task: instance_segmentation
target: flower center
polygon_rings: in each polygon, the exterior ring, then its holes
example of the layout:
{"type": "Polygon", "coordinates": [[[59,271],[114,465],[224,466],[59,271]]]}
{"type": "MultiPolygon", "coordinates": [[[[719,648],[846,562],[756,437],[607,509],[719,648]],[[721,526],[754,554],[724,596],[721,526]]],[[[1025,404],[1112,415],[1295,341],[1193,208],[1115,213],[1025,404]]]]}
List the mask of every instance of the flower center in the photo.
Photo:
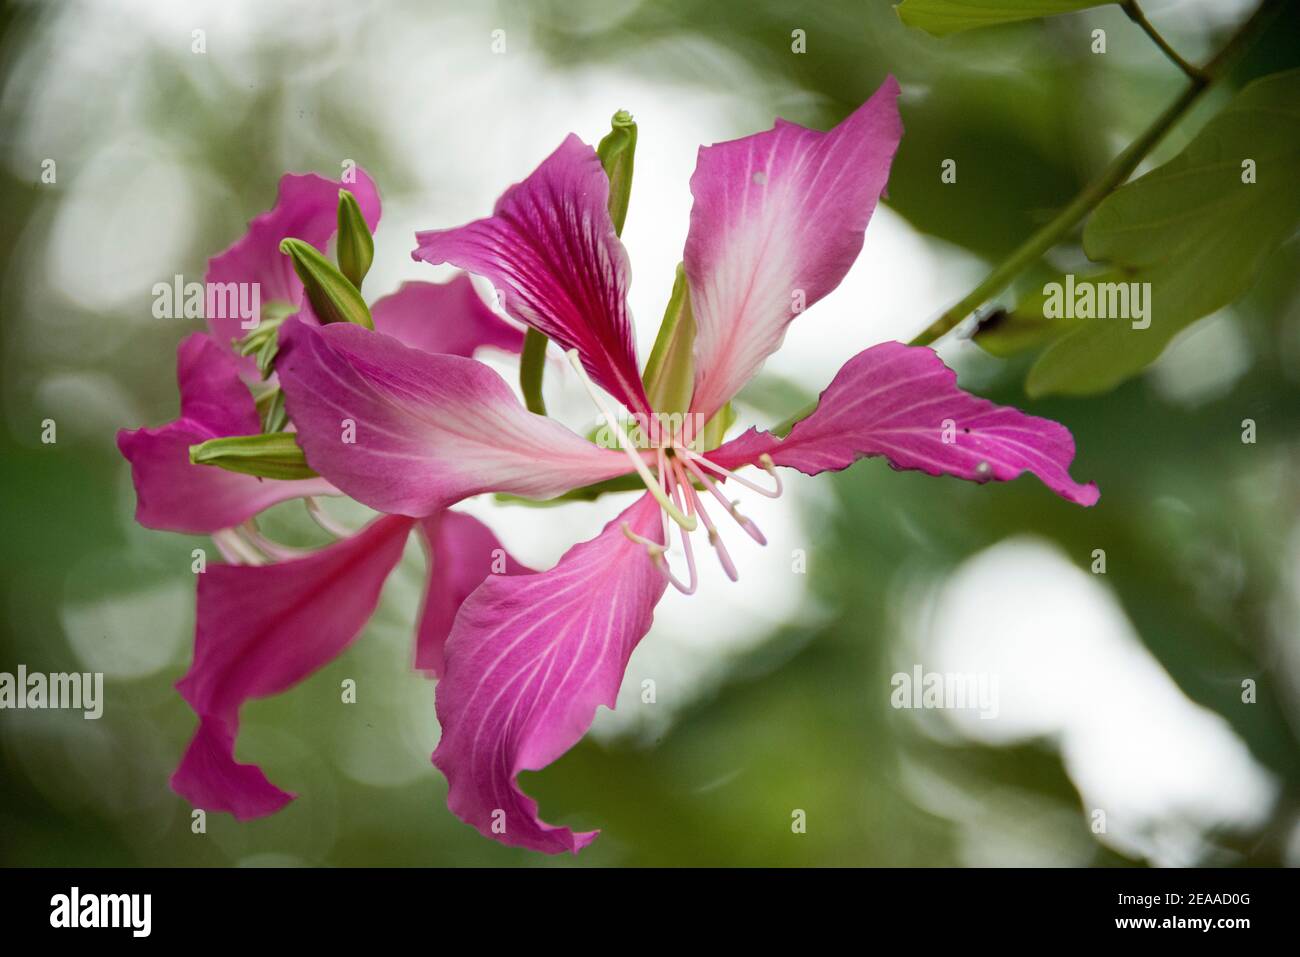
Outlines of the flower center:
{"type": "Polygon", "coordinates": [[[764,497],[777,498],[782,494],[782,484],[769,454],[760,455],[759,464],[775,480],[775,488],[767,489],[718,465],[689,447],[689,437],[677,432],[655,448],[655,469],[653,473],[641,452],[604,401],[587,375],[576,350],[569,350],[568,357],[602,416],[649,492],[661,506],[664,544],[660,544],[636,532],[625,522],[621,529],[629,539],[645,546],[651,559],[674,587],[685,594],[691,594],[697,589],[698,577],[690,534],[703,522],[710,546],[714,549],[725,572],[732,581],[738,580],[738,573],[699,492],[707,491],[746,533],[761,545],[767,544],[764,535],[751,520],[740,513],[737,502],[729,500],[718,485],[729,478],[764,497]],[[687,581],[683,582],[669,567],[666,555],[672,523],[677,523],[688,570],[687,581]]]}

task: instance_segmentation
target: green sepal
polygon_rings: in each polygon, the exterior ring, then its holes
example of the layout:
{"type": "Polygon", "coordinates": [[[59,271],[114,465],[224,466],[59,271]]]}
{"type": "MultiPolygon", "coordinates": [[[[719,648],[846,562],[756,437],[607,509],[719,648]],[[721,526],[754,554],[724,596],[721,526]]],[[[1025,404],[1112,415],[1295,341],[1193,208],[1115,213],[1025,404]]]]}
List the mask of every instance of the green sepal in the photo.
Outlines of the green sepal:
{"type": "Polygon", "coordinates": [[[578,488],[569,491],[549,499],[537,499],[505,493],[495,493],[494,498],[497,502],[533,507],[550,507],[577,501],[593,501],[608,493],[638,490],[643,490],[644,486],[639,476],[635,474],[629,474],[578,488]]]}
{"type": "Polygon", "coordinates": [[[264,433],[273,433],[282,431],[288,423],[288,419],[284,393],[276,386],[256,398],[256,406],[264,433]]]}
{"type": "Polygon", "coordinates": [[[710,451],[720,446],[724,440],[726,433],[735,422],[737,417],[737,413],[732,403],[728,402],[706,423],[701,438],[704,451],[710,451]]]}
{"type": "Polygon", "coordinates": [[[286,238],[280,245],[281,252],[289,256],[296,272],[304,285],[306,294],[320,323],[350,322],[373,330],[373,322],[365,302],[356,286],[332,263],[310,244],[295,238],[286,238]]]}
{"type": "Polygon", "coordinates": [[[297,312],[297,308],[288,302],[274,301],[264,305],[261,309],[258,325],[241,339],[231,340],[236,352],[243,356],[253,356],[262,379],[267,379],[273,370],[275,359],[278,353],[278,329],[287,317],[297,312]]]}
{"type": "Polygon", "coordinates": [[[266,478],[291,480],[317,477],[317,473],[308,466],[304,454],[293,433],[279,432],[265,434],[212,439],[190,447],[190,460],[192,464],[214,466],[235,472],[266,478]]]}
{"type": "Polygon", "coordinates": [[[629,206],[637,135],[637,127],[630,113],[619,109],[611,119],[611,131],[598,143],[597,154],[608,177],[610,186],[608,208],[616,233],[621,235],[629,206]]]}
{"type": "MultiPolygon", "coordinates": [[[[496,493],[493,499],[504,504],[520,505],[528,507],[543,508],[556,506],[573,502],[585,502],[594,501],[607,494],[630,491],[645,491],[645,486],[640,477],[634,473],[617,477],[574,489],[549,499],[537,499],[505,493],[496,493]]],[[[703,485],[693,479],[692,484],[699,491],[705,490],[703,485]]]]}
{"type": "Polygon", "coordinates": [[[673,289],[654,345],[646,364],[643,381],[652,408],[660,412],[670,413],[687,411],[692,396],[694,367],[693,358],[693,346],[696,329],[690,302],[689,289],[683,265],[678,264],[673,289]]]}
{"type": "Polygon", "coordinates": [[[373,262],[374,250],[373,238],[355,196],[347,190],[340,190],[337,215],[338,221],[337,256],[340,272],[360,291],[362,283],[373,262]]]}
{"type": "Polygon", "coordinates": [[[523,349],[521,354],[520,377],[521,390],[528,410],[539,415],[547,415],[542,389],[547,349],[549,340],[544,334],[530,326],[526,331],[523,349]]]}

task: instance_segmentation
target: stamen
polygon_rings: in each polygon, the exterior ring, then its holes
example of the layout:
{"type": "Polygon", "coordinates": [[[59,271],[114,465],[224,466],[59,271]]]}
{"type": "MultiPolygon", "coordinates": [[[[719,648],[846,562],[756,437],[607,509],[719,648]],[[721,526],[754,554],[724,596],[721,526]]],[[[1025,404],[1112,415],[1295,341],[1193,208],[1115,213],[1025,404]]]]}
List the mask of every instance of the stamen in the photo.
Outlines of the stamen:
{"type": "Polygon", "coordinates": [[[233,533],[228,529],[222,529],[211,533],[210,537],[225,561],[230,564],[237,565],[244,563],[239,547],[232,541],[233,533]]]}
{"type": "Polygon", "coordinates": [[[238,529],[228,528],[213,533],[211,537],[225,559],[233,564],[258,566],[266,564],[268,559],[239,534],[238,529]]]}
{"type": "Polygon", "coordinates": [[[666,551],[665,546],[648,538],[633,530],[627,521],[623,521],[620,526],[622,531],[627,538],[633,542],[645,546],[652,559],[657,559],[666,551]]]}
{"type": "Polygon", "coordinates": [[[330,534],[340,539],[349,538],[354,534],[352,530],[345,527],[338,523],[328,515],[314,497],[306,496],[303,500],[309,515],[318,526],[330,534]]]}
{"type": "Polygon", "coordinates": [[[690,458],[682,458],[683,463],[705,486],[708,491],[715,497],[742,529],[761,545],[767,545],[765,537],[753,522],[740,513],[733,502],[726,498],[711,478],[690,458]]]}
{"type": "Polygon", "coordinates": [[[712,470],[725,475],[729,478],[757,493],[766,497],[774,499],[779,498],[783,492],[783,484],[770,455],[765,453],[758,458],[758,465],[774,479],[776,486],[774,490],[765,489],[732,471],[724,468],[714,463],[705,457],[686,448],[682,448],[681,452],[712,470]]]}
{"type": "Polygon", "coordinates": [[[238,527],[237,532],[250,544],[275,561],[292,560],[309,553],[309,549],[303,549],[282,545],[271,540],[265,536],[258,530],[255,520],[250,519],[242,525],[238,527]]]}
{"type": "MultiPolygon", "coordinates": [[[[664,557],[666,549],[663,545],[643,536],[631,529],[627,522],[623,522],[620,529],[628,539],[638,544],[644,545],[651,560],[658,569],[676,589],[684,594],[692,594],[697,586],[693,576],[690,586],[684,584],[673,574],[664,557]]],[[[687,533],[682,532],[684,538],[687,533]]]]}
{"type": "Polygon", "coordinates": [[[710,545],[714,549],[725,572],[732,582],[738,581],[738,572],[711,519],[700,500],[696,491],[685,475],[684,469],[679,458],[674,458],[672,463],[676,474],[679,486],[683,489],[692,515],[698,514],[706,528],[710,545]]]}
{"type": "Polygon", "coordinates": [[[634,444],[598,393],[582,365],[577,349],[572,349],[566,354],[588,393],[610,428],[618,437],[621,446],[628,456],[647,489],[666,513],[687,532],[692,531],[699,525],[694,518],[689,518],[670,500],[658,481],[650,471],[634,444]]]}
{"type": "MultiPolygon", "coordinates": [[[[666,456],[662,446],[657,449],[657,467],[659,479],[662,488],[667,492],[671,483],[671,478],[666,467],[666,456]]],[[[671,523],[667,513],[661,509],[660,513],[662,521],[662,531],[665,543],[669,541],[671,523]]]]}
{"type": "MultiPolygon", "coordinates": [[[[690,534],[684,530],[680,530],[679,535],[687,561],[689,580],[689,589],[683,591],[684,594],[694,594],[698,584],[698,577],[690,534]]],[[[681,507],[684,503],[688,513],[694,518],[694,510],[688,499],[683,503],[684,495],[680,499],[677,485],[670,480],[676,473],[675,468],[669,477],[670,493],[674,501],[681,507]]]]}

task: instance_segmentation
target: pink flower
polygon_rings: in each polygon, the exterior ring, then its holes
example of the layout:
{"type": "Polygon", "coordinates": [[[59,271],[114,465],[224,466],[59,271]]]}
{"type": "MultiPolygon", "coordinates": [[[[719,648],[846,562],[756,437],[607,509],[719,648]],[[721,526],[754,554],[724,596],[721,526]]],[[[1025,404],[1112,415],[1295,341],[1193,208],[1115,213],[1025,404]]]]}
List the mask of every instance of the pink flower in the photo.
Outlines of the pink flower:
{"type": "MultiPolygon", "coordinates": [[[[415,258],[485,275],[497,288],[509,313],[567,349],[623,448],[600,448],[550,419],[528,412],[496,372],[469,358],[412,349],[394,337],[352,326],[288,322],[282,330],[279,372],[301,443],[312,466],[347,495],[390,515],[428,516],[483,491],[545,498],[620,475],[641,475],[647,491],[593,539],[573,547],[548,572],[487,578],[463,601],[447,641],[436,705],[443,735],[432,759],[448,778],[450,808],[485,836],[544,852],[578,851],[597,836],[544,823],[516,775],[547,766],[583,736],[598,705],[613,707],[629,656],[651,625],[654,607],[670,582],[688,593],[696,584],[692,531],[701,525],[728,574],[736,576],[719,528],[728,517],[761,543],[762,535],[719,488],[731,481],[759,494],[780,495],[779,465],[809,474],[842,469],[864,456],[884,456],[892,466],[978,481],[1011,479],[1028,470],[1067,500],[1091,506],[1098,492],[1069,478],[1074,443],[1065,427],[964,393],[934,351],[887,342],[852,357],[821,395],[819,407],[783,438],[753,429],[711,451],[700,451],[676,431],[643,448],[633,444],[590,380],[635,414],[655,413],[642,379],[626,302],[629,262],[607,213],[608,180],[593,149],[572,135],[525,180],[506,191],[491,216],[459,228],[419,233],[415,258]],[[685,551],[686,574],[668,568],[664,548],[675,523],[685,551]],[[760,485],[735,472],[756,465],[770,474],[760,485]],[[341,420],[356,422],[356,443],[339,442],[341,420]]],[[[767,132],[701,149],[691,187],[695,200],[684,257],[694,323],[692,412],[707,420],[719,412],[777,348],[794,316],[835,288],[856,258],[902,132],[893,79],[832,131],[822,133],[782,121],[767,132]]]]}
{"type": "MultiPolygon", "coordinates": [[[[235,354],[230,344],[249,332],[233,317],[208,317],[210,334],[191,334],[178,347],[181,418],[159,428],[119,432],[118,446],[131,465],[137,496],[137,521],[151,528],[210,534],[229,563],[210,566],[198,578],[194,663],[178,688],[200,717],[199,727],[171,783],[196,806],[248,818],[277,810],[292,797],[270,783],[258,767],[234,761],[239,709],[245,700],[284,691],[339,655],[358,634],[374,609],[384,580],[400,558],[411,528],[418,525],[431,563],[416,645],[415,667],[435,671],[441,668],[444,642],[461,601],[490,573],[515,574],[529,570],[509,557],[489,529],[470,515],[434,509],[419,518],[383,515],[355,534],[333,525],[315,506],[311,496],[341,494],[326,479],[272,480],[190,463],[189,448],[210,439],[262,433],[262,425],[249,383],[257,378],[252,362],[235,354]],[[272,504],[301,497],[338,541],[313,553],[283,547],[262,536],[251,519],[272,504]]],[[[271,303],[316,327],[298,276],[279,247],[284,238],[304,239],[323,252],[336,228],[339,188],[354,192],[370,229],[379,220],[379,197],[369,177],[358,169],[356,184],[344,185],[312,174],[283,176],[275,208],[253,219],[245,236],[209,263],[209,283],[257,283],[264,313],[271,303]]],[[[414,351],[471,355],[479,345],[519,351],[523,335],[481,302],[467,275],[445,283],[410,282],[370,306],[375,328],[414,351]]]]}

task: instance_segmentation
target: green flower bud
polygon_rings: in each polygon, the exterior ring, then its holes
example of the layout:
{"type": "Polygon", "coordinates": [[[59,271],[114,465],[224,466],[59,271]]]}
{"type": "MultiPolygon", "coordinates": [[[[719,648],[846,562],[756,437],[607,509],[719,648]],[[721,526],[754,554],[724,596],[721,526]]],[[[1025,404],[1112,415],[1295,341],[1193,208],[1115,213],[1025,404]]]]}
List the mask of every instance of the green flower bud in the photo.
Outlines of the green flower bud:
{"type": "Polygon", "coordinates": [[[279,432],[267,434],[218,438],[190,447],[190,461],[194,464],[214,466],[235,472],[267,478],[292,480],[316,477],[317,473],[307,465],[305,456],[293,433],[279,432]]]}
{"type": "Polygon", "coordinates": [[[312,245],[296,238],[286,238],[280,245],[280,250],[291,258],[294,268],[304,285],[308,299],[319,320],[324,324],[336,322],[351,322],[373,330],[373,322],[365,302],[356,286],[312,245]]]}
{"type": "Polygon", "coordinates": [[[620,109],[611,119],[612,131],[603,138],[597,148],[597,153],[608,177],[610,184],[608,207],[616,232],[621,235],[629,204],[633,173],[633,165],[637,134],[637,127],[630,114],[620,109]]]}
{"type": "Polygon", "coordinates": [[[374,250],[373,238],[355,196],[347,190],[339,190],[337,256],[339,267],[344,276],[359,290],[373,260],[374,250]]]}

